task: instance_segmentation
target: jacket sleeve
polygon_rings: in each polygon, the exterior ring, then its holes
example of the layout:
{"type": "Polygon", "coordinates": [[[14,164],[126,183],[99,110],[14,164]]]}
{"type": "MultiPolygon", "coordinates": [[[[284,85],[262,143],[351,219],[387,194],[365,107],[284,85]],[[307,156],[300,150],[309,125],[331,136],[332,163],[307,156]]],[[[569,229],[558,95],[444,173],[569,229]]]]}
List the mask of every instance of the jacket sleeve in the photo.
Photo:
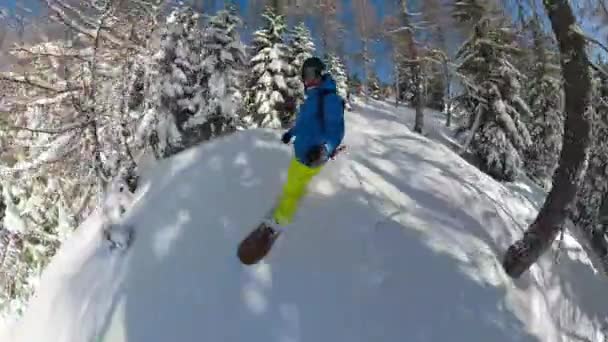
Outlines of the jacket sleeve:
{"type": "Polygon", "coordinates": [[[345,132],[345,127],[343,113],[343,100],[336,94],[330,94],[324,98],[324,109],[325,131],[324,138],[329,154],[331,155],[343,140],[345,132]]]}

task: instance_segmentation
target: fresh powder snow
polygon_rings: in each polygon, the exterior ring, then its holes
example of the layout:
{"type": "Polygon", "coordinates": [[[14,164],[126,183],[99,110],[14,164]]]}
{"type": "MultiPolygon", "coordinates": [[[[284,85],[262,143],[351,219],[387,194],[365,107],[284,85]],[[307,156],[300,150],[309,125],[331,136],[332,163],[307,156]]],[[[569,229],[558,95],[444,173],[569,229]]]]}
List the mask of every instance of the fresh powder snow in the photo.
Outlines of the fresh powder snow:
{"type": "Polygon", "coordinates": [[[346,115],[347,132],[345,140],[348,149],[331,162],[313,182],[292,226],[288,226],[265,261],[249,268],[240,264],[236,256],[236,245],[253,228],[272,205],[281,188],[292,153],[290,147],[280,143],[280,131],[258,129],[242,131],[187,150],[162,162],[146,178],[128,211],[117,226],[135,226],[135,237],[130,250],[109,249],[101,234],[105,222],[100,214],[92,215],[61,248],[44,273],[38,290],[22,319],[0,334],[0,340],[16,342],[49,341],[57,342],[256,341],[396,341],[605,341],[608,306],[605,282],[595,275],[580,247],[566,234],[559,257],[554,247],[518,281],[507,277],[500,266],[501,255],[534,217],[543,200],[543,192],[530,181],[501,185],[469,164],[452,151],[453,141],[439,114],[427,115],[428,137],[412,133],[414,112],[410,109],[372,100],[367,103],[357,101],[346,115]]]}

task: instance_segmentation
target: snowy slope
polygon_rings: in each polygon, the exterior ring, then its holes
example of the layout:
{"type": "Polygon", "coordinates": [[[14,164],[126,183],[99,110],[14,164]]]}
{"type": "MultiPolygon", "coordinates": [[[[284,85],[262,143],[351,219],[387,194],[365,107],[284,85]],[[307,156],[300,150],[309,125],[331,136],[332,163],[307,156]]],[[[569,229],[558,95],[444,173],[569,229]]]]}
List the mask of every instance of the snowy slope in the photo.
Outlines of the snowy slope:
{"type": "MultiPolygon", "coordinates": [[[[314,182],[293,226],[288,227],[265,262],[254,267],[240,266],[235,255],[236,244],[268,209],[279,191],[291,153],[288,147],[278,143],[279,133],[249,130],[180,154],[155,169],[134,208],[128,212],[125,223],[137,225],[136,240],[127,254],[109,252],[99,239],[100,219],[93,216],[60,251],[41,280],[41,288],[23,319],[13,329],[10,342],[47,341],[76,342],[89,341],[281,341],[584,341],[603,342],[606,337],[601,331],[607,317],[606,283],[594,275],[576,244],[569,241],[558,265],[549,253],[520,280],[513,282],[500,269],[499,257],[533,217],[543,195],[527,183],[505,187],[476,170],[444,145],[410,132],[412,111],[375,102],[355,106],[356,113],[347,113],[347,152],[329,165],[314,182]]],[[[442,137],[441,123],[430,117],[431,139],[442,137]]]]}

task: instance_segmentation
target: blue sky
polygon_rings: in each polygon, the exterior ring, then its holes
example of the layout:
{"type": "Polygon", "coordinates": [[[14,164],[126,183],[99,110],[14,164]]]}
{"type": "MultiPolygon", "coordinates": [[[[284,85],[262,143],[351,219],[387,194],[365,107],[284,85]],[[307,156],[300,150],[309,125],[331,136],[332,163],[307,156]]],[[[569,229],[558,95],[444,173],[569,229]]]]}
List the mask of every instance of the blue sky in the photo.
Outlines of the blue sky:
{"type": "MultiPolygon", "coordinates": [[[[360,42],[358,38],[354,23],[354,15],[352,7],[351,0],[347,0],[341,13],[342,19],[346,26],[346,32],[344,48],[347,54],[360,51],[360,42]]],[[[374,64],[374,68],[382,81],[389,82],[391,78],[392,64],[390,55],[390,51],[385,43],[376,43],[371,46],[376,59],[374,64]]],[[[17,1],[25,7],[28,7],[35,11],[39,5],[39,0],[0,0],[5,4],[0,6],[8,7],[10,10],[14,10],[17,1]]],[[[386,15],[387,8],[385,0],[370,0],[376,9],[379,21],[386,15]]],[[[310,20],[306,22],[313,33],[317,47],[320,47],[318,27],[314,22],[310,20]]],[[[350,73],[356,73],[361,74],[361,69],[360,64],[347,60],[347,67],[350,73]]],[[[247,7],[248,0],[236,0],[238,6],[242,9],[247,7]]],[[[244,32],[244,39],[246,42],[250,39],[251,28],[244,32]]],[[[223,5],[223,0],[216,0],[216,10],[223,5]]],[[[589,33],[590,23],[583,23],[584,29],[589,33]]],[[[415,7],[419,0],[413,2],[415,7]]],[[[323,52],[318,49],[317,53],[321,54],[323,52]]]]}

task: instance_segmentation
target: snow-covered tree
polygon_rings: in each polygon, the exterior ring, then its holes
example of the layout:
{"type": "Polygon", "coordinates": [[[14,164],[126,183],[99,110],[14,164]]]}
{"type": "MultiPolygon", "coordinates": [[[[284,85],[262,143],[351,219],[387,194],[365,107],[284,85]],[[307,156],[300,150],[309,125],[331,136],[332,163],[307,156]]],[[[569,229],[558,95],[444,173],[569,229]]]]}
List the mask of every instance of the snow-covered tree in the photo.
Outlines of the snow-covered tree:
{"type": "Polygon", "coordinates": [[[383,99],[383,94],[382,89],[379,78],[375,71],[372,71],[369,76],[368,79],[369,95],[370,93],[371,97],[377,100],[383,99]]]}
{"type": "MultiPolygon", "coordinates": [[[[22,183],[16,181],[8,180],[2,181],[2,199],[6,206],[2,224],[0,228],[0,239],[4,236],[6,244],[4,253],[7,259],[0,259],[0,279],[6,277],[4,281],[0,281],[0,301],[0,309],[6,310],[6,314],[18,316],[22,314],[25,308],[26,301],[35,291],[39,275],[58,249],[60,242],[65,240],[74,228],[73,217],[68,218],[62,204],[65,199],[61,196],[52,179],[45,179],[41,178],[22,183]]],[[[0,247],[0,258],[3,253],[0,247]]]]}
{"type": "Polygon", "coordinates": [[[397,86],[397,94],[399,102],[405,102],[411,105],[414,105],[415,97],[415,88],[416,84],[414,81],[414,77],[412,73],[412,69],[411,64],[407,62],[407,58],[402,54],[400,53],[395,56],[395,71],[397,86]]]}
{"type": "Polygon", "coordinates": [[[360,78],[358,74],[350,74],[348,77],[347,82],[348,90],[348,94],[353,94],[359,96],[363,95],[362,94],[363,83],[360,78]]]}
{"type": "Polygon", "coordinates": [[[204,108],[204,98],[202,80],[202,33],[199,27],[199,15],[188,7],[178,7],[168,16],[160,38],[160,48],[154,56],[153,61],[148,73],[149,83],[148,103],[146,113],[147,118],[143,120],[148,135],[158,159],[175,153],[191,145],[198,139],[197,128],[187,124],[189,122],[202,120],[204,108]]]}
{"type": "Polygon", "coordinates": [[[131,95],[137,94],[137,85],[133,81],[148,47],[145,37],[151,32],[157,11],[154,1],[140,2],[124,7],[114,1],[98,0],[83,5],[63,0],[47,1],[50,18],[66,28],[67,39],[50,40],[34,44],[23,42],[6,53],[19,62],[0,73],[0,81],[2,89],[0,135],[0,170],[3,204],[6,208],[0,217],[0,239],[7,241],[7,245],[0,247],[0,255],[12,257],[0,262],[0,274],[11,273],[8,282],[1,281],[0,311],[17,311],[32,293],[41,271],[62,241],[95,209],[107,183],[113,179],[125,177],[134,180],[130,186],[136,186],[136,151],[132,150],[132,139],[137,116],[129,112],[139,101],[131,101],[131,95]],[[138,17],[138,25],[129,24],[132,17],[138,17]]]}
{"type": "Polygon", "coordinates": [[[585,176],[582,181],[578,190],[574,210],[569,212],[571,224],[575,225],[575,232],[594,260],[595,267],[608,276],[608,78],[597,73],[593,80],[593,97],[592,102],[594,107],[591,112],[592,118],[592,143],[588,160],[588,165],[585,176]]]}
{"type": "Polygon", "coordinates": [[[535,83],[529,94],[536,97],[531,101],[531,109],[534,114],[532,121],[526,125],[530,132],[532,144],[525,154],[525,163],[527,174],[538,184],[548,191],[550,189],[552,176],[556,169],[563,138],[563,115],[562,110],[563,99],[562,90],[559,80],[547,76],[535,83]]]}
{"type": "Polygon", "coordinates": [[[243,91],[244,74],[246,63],[246,55],[245,48],[238,31],[242,25],[242,20],[237,16],[234,6],[228,9],[220,11],[214,16],[209,19],[208,25],[205,29],[203,44],[205,48],[202,59],[202,89],[204,96],[204,103],[197,114],[187,122],[186,127],[194,126],[198,129],[204,141],[219,134],[232,131],[238,119],[239,110],[243,103],[243,91]]]}
{"type": "Polygon", "coordinates": [[[291,114],[284,110],[286,102],[294,99],[295,94],[294,89],[289,89],[288,80],[294,77],[295,69],[290,63],[289,50],[285,38],[287,28],[284,16],[276,14],[273,8],[268,6],[262,15],[265,21],[264,27],[254,33],[250,64],[250,76],[248,84],[248,96],[247,103],[249,107],[249,115],[245,118],[248,124],[259,127],[280,128],[285,126],[289,121],[291,114]]]}
{"type": "Polygon", "coordinates": [[[334,79],[336,83],[337,91],[338,95],[345,99],[347,98],[348,88],[348,79],[344,64],[342,62],[339,57],[330,53],[325,55],[325,62],[327,71],[331,74],[334,79]]]}
{"type": "Polygon", "coordinates": [[[534,116],[527,125],[530,131],[531,138],[533,143],[528,150],[525,156],[525,165],[527,174],[538,184],[547,190],[550,189],[552,177],[557,165],[563,138],[563,88],[560,75],[560,70],[556,56],[551,50],[551,41],[543,33],[538,19],[531,23],[533,38],[533,53],[531,70],[532,74],[526,92],[530,108],[534,116]]]}
{"type": "Polygon", "coordinates": [[[461,60],[458,71],[466,76],[464,94],[457,100],[465,103],[470,111],[469,121],[466,126],[470,130],[467,140],[464,144],[463,150],[470,148],[478,160],[482,170],[498,180],[505,181],[513,181],[522,168],[522,154],[527,150],[531,143],[530,135],[523,120],[532,117],[530,110],[520,95],[520,80],[524,77],[511,63],[508,58],[509,54],[517,52],[517,48],[512,44],[513,38],[509,29],[495,20],[493,22],[485,18],[476,25],[474,33],[459,50],[456,57],[461,60]]]}
{"type": "Polygon", "coordinates": [[[291,39],[289,43],[290,53],[292,58],[291,63],[294,69],[295,78],[293,76],[290,86],[296,88],[297,92],[296,95],[297,101],[301,103],[304,99],[304,85],[300,77],[299,73],[305,60],[308,58],[312,57],[315,51],[315,46],[310,32],[304,22],[300,22],[297,26],[294,27],[291,33],[291,39]]]}

